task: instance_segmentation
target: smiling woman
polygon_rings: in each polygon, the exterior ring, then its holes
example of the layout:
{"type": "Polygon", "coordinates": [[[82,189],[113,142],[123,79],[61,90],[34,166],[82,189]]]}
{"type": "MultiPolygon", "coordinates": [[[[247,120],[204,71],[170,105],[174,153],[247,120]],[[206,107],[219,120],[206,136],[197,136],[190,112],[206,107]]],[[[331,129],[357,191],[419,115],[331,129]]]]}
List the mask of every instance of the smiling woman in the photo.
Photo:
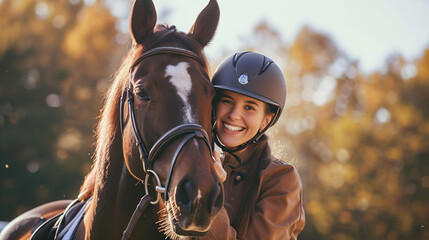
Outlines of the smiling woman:
{"type": "Polygon", "coordinates": [[[286,89],[285,80],[280,69],[272,60],[265,56],[254,52],[240,52],[223,61],[214,74],[212,82],[217,92],[213,102],[216,115],[213,129],[216,143],[223,151],[224,158],[220,160],[228,176],[224,182],[225,198],[224,208],[216,219],[206,239],[296,239],[304,226],[304,211],[302,203],[302,185],[298,172],[293,166],[282,162],[272,156],[265,131],[277,121],[284,107],[286,95],[286,89]]]}

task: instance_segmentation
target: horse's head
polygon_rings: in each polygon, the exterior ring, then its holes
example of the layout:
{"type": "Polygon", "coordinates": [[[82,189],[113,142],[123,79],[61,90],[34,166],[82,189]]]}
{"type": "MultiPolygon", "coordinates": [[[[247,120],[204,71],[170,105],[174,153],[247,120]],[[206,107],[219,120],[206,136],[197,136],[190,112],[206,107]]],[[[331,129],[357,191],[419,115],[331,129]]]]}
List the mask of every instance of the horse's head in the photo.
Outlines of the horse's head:
{"type": "Polygon", "coordinates": [[[207,65],[202,51],[214,35],[219,17],[219,10],[216,1],[212,0],[200,14],[188,34],[176,31],[175,27],[156,26],[156,11],[151,0],[137,0],[134,4],[131,17],[131,30],[134,43],[134,58],[130,66],[129,78],[124,85],[123,103],[121,120],[123,129],[123,153],[128,171],[137,179],[156,184],[156,174],[161,179],[161,185],[157,188],[162,192],[165,186],[164,201],[167,211],[167,219],[164,227],[179,235],[200,235],[205,233],[209,228],[213,219],[223,204],[223,191],[219,178],[216,173],[213,164],[210,140],[211,114],[211,100],[214,92],[207,73],[207,65]]]}

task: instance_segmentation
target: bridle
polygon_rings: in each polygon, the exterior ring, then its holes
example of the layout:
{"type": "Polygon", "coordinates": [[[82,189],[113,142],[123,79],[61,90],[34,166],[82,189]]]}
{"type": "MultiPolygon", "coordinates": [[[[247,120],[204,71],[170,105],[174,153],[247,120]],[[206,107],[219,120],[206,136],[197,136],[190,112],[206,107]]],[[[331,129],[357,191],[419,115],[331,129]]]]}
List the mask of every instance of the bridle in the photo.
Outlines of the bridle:
{"type": "Polygon", "coordinates": [[[153,55],[166,54],[180,55],[197,60],[200,64],[204,64],[200,57],[195,53],[186,49],[174,47],[157,47],[149,50],[145,52],[138,58],[130,69],[129,85],[124,89],[120,101],[120,128],[122,134],[123,128],[123,119],[124,103],[128,97],[128,106],[129,118],[131,122],[139,153],[145,175],[145,194],[141,199],[134,212],[122,237],[123,240],[129,238],[134,227],[137,221],[146,207],[150,203],[154,205],[158,203],[163,193],[164,195],[164,201],[167,202],[169,197],[168,192],[170,182],[174,167],[179,154],[187,142],[194,138],[201,139],[205,142],[209,149],[211,156],[213,155],[213,147],[210,142],[207,132],[201,125],[194,123],[185,123],[177,126],[169,130],[158,139],[149,151],[144,143],[137,126],[134,109],[134,97],[131,84],[132,78],[132,72],[135,66],[145,59],[153,55]],[[162,186],[159,176],[153,169],[153,163],[157,158],[161,151],[180,137],[183,137],[177,147],[173,156],[165,186],[162,186]],[[157,194],[156,200],[152,202],[153,198],[149,193],[149,187],[148,183],[151,175],[156,181],[155,190],[157,194]]]}

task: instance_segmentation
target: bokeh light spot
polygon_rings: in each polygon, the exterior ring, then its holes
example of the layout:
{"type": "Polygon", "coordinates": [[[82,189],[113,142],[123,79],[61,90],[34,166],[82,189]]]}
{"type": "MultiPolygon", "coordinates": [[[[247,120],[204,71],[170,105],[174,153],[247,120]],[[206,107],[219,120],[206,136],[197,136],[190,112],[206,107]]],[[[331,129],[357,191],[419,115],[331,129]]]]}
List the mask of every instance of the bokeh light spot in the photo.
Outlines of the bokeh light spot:
{"type": "Polygon", "coordinates": [[[37,173],[35,172],[39,171],[40,166],[38,162],[33,161],[27,164],[27,170],[32,173],[37,173]]]}
{"type": "Polygon", "coordinates": [[[401,77],[405,80],[407,80],[416,76],[417,74],[417,69],[415,65],[411,63],[407,63],[402,67],[400,71],[401,77]]]}
{"type": "MultiPolygon", "coordinates": [[[[82,144],[82,137],[83,139],[81,132],[77,129],[72,128],[74,129],[69,129],[60,136],[57,143],[58,148],[65,151],[77,151],[81,148],[82,144]]],[[[61,152],[58,157],[64,157],[64,156],[61,152]]]]}
{"type": "Polygon", "coordinates": [[[383,108],[380,108],[376,113],[375,119],[376,117],[376,122],[380,123],[381,124],[388,122],[390,119],[390,113],[387,109],[383,108]]]}
{"type": "Polygon", "coordinates": [[[96,0],[84,0],[85,5],[90,6],[94,4],[95,4],[96,0]]]}
{"type": "Polygon", "coordinates": [[[76,5],[80,3],[80,0],[69,0],[69,3],[73,5],[76,5]]]}
{"type": "Polygon", "coordinates": [[[321,81],[319,85],[317,90],[313,93],[312,98],[313,101],[316,105],[321,106],[327,103],[332,92],[335,88],[337,85],[337,83],[336,79],[330,76],[325,76],[321,81]]]}
{"type": "Polygon", "coordinates": [[[343,148],[339,150],[338,150],[336,154],[337,159],[341,162],[344,163],[348,161],[350,157],[350,155],[348,151],[346,151],[348,150],[343,148]]]}
{"type": "Polygon", "coordinates": [[[53,26],[58,29],[59,29],[63,28],[66,22],[66,20],[64,16],[62,15],[58,15],[56,16],[55,16],[52,22],[53,26]]]}
{"type": "Polygon", "coordinates": [[[45,19],[49,16],[50,12],[49,6],[44,2],[40,2],[36,4],[35,9],[36,15],[41,19],[45,19]]]}
{"type": "Polygon", "coordinates": [[[24,87],[27,89],[31,89],[35,88],[40,78],[40,72],[37,68],[33,68],[28,72],[27,77],[24,83],[24,87]]]}
{"type": "Polygon", "coordinates": [[[45,100],[47,105],[50,107],[57,108],[61,106],[62,105],[62,101],[61,97],[57,94],[49,94],[46,98],[45,100]]]}

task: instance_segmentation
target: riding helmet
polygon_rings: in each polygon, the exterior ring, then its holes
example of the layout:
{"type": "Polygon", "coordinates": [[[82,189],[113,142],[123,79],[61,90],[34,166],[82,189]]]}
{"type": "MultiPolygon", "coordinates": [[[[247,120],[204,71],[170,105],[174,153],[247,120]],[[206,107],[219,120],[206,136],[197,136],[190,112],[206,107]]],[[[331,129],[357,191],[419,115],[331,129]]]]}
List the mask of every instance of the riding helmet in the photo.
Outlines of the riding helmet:
{"type": "Polygon", "coordinates": [[[275,62],[269,58],[261,54],[253,52],[239,52],[225,59],[217,68],[212,78],[212,83],[216,90],[227,90],[242,94],[269,104],[276,108],[275,115],[272,120],[268,125],[265,130],[277,122],[284,107],[286,98],[286,86],[285,79],[282,72],[275,62]]]}

